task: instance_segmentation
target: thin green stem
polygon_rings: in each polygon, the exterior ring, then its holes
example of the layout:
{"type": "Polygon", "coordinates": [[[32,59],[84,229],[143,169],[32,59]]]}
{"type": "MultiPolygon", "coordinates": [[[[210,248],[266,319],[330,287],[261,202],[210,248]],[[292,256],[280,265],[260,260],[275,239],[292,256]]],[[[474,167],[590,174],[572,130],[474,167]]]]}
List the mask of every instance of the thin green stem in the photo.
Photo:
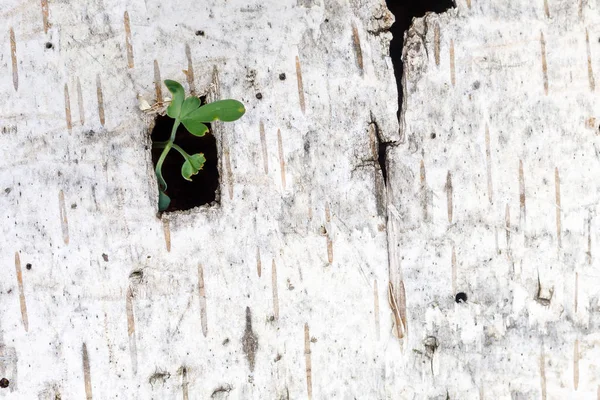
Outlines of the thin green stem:
{"type": "MultiPolygon", "coordinates": [[[[183,157],[186,160],[190,157],[188,153],[175,143],[172,143],[171,147],[179,152],[183,157]]],[[[158,148],[156,149],[164,148],[166,147],[169,142],[170,141],[167,141],[163,142],[156,142],[153,144],[153,148],[158,148]]]]}
{"type": "Polygon", "coordinates": [[[166,157],[170,150],[173,145],[173,142],[175,138],[177,129],[180,123],[179,119],[175,119],[170,139],[166,144],[156,165],[155,172],[159,181],[159,185],[163,186],[162,190],[166,190],[166,183],[162,177],[162,166],[166,157]]]}
{"type": "Polygon", "coordinates": [[[172,145],[173,149],[177,150],[183,157],[186,160],[188,160],[190,157],[188,153],[184,151],[181,147],[173,143],[172,145]]]}
{"type": "Polygon", "coordinates": [[[166,146],[169,141],[167,140],[168,141],[158,142],[154,142],[152,145],[152,147],[158,149],[166,147],[166,146]]]}

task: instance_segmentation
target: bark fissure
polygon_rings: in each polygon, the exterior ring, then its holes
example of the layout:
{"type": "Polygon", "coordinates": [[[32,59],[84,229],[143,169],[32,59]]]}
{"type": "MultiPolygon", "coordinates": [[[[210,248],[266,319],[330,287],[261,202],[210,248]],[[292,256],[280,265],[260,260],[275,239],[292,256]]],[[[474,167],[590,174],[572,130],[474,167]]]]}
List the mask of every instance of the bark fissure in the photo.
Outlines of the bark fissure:
{"type": "Polygon", "coordinates": [[[408,1],[386,0],[388,9],[395,15],[395,21],[390,30],[394,37],[390,43],[390,54],[394,67],[398,92],[398,102],[399,108],[396,116],[400,117],[403,98],[402,79],[404,68],[402,57],[404,42],[404,36],[410,27],[414,18],[418,18],[423,17],[427,12],[442,13],[451,8],[457,7],[454,0],[434,0],[408,1]]]}

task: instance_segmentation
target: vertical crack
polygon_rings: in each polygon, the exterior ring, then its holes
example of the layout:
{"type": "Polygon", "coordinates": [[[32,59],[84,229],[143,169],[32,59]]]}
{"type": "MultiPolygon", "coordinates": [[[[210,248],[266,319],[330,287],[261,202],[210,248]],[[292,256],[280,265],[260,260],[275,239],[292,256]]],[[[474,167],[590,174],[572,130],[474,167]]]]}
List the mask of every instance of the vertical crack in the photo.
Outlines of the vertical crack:
{"type": "Polygon", "coordinates": [[[377,150],[375,155],[374,153],[374,157],[378,163],[383,177],[384,185],[387,185],[387,180],[388,176],[387,169],[387,149],[389,146],[393,146],[398,143],[395,141],[385,140],[382,135],[382,133],[376,120],[372,112],[371,113],[371,120],[369,123],[374,132],[374,138],[376,143],[371,144],[375,147],[373,151],[377,150]]]}
{"type": "Polygon", "coordinates": [[[395,21],[390,30],[393,34],[393,38],[390,44],[390,54],[394,67],[398,92],[398,103],[399,107],[397,115],[400,119],[403,98],[402,79],[404,66],[401,57],[404,44],[404,34],[409,28],[413,19],[422,17],[428,12],[442,13],[451,8],[457,7],[454,0],[386,0],[388,9],[395,15],[395,21]]]}

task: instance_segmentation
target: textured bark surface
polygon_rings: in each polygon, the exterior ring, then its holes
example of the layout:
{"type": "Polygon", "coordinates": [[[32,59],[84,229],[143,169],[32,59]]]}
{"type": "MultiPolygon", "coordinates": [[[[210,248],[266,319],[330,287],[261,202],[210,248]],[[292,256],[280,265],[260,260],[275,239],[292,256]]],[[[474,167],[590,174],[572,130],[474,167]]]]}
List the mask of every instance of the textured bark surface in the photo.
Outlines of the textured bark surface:
{"type": "Polygon", "coordinates": [[[408,340],[403,354],[388,364],[389,384],[398,389],[393,398],[480,399],[597,399],[600,394],[600,276],[598,256],[598,226],[599,107],[596,77],[599,67],[600,3],[593,1],[570,1],[502,2],[461,0],[456,9],[416,21],[408,34],[404,51],[404,102],[401,123],[401,143],[389,150],[388,183],[390,250],[392,282],[405,288],[408,340]],[[455,303],[455,294],[462,292],[468,296],[467,303],[455,303]]]}
{"type": "Polygon", "coordinates": [[[0,91],[6,99],[0,112],[1,258],[5,278],[0,282],[0,379],[0,397],[10,399],[509,399],[597,399],[600,394],[600,273],[598,269],[598,180],[600,112],[595,77],[598,69],[600,4],[593,0],[517,2],[462,0],[448,13],[417,20],[407,34],[404,55],[404,104],[398,129],[396,87],[388,51],[392,18],[382,0],[208,1],[1,1],[0,91]],[[188,91],[214,99],[235,98],[245,102],[248,113],[238,122],[215,126],[221,179],[219,204],[156,217],[157,190],[149,147],[153,115],[139,110],[140,99],[154,105],[167,97],[161,79],[181,80],[188,91]],[[455,303],[458,292],[466,293],[467,302],[455,303]]]}
{"type": "Polygon", "coordinates": [[[387,55],[392,18],[382,1],[263,0],[165,1],[149,0],[41,1],[1,0],[0,90],[5,99],[0,115],[2,241],[0,245],[4,276],[0,288],[0,375],[10,382],[0,393],[6,399],[195,399],[352,398],[384,398],[389,395],[385,374],[385,347],[398,345],[391,335],[391,321],[387,299],[388,268],[384,187],[377,160],[377,134],[388,140],[398,140],[396,90],[392,65],[387,55]],[[236,98],[246,103],[247,113],[239,122],[215,126],[220,156],[220,204],[157,217],[157,190],[151,158],[149,133],[154,117],[140,111],[138,97],[152,104],[167,97],[161,79],[183,81],[186,90],[213,98],[236,98]]]}

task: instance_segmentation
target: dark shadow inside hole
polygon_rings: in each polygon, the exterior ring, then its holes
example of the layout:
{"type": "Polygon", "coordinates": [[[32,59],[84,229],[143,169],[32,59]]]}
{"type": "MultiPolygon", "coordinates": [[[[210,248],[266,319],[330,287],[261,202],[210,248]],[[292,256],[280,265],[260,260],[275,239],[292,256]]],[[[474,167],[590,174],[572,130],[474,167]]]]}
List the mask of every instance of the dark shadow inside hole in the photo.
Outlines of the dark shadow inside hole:
{"type": "MultiPolygon", "coordinates": [[[[184,159],[179,152],[173,149],[169,152],[162,166],[162,174],[167,184],[167,194],[172,200],[166,212],[187,210],[199,206],[211,203],[216,200],[219,183],[218,158],[216,140],[208,123],[209,131],[204,137],[197,137],[188,132],[181,123],[177,130],[174,143],[178,145],[190,155],[203,152],[206,161],[202,170],[191,178],[191,182],[184,179],[181,175],[181,169],[184,159]]],[[[151,135],[152,142],[161,142],[169,139],[175,120],[165,115],[157,117],[151,135]]],[[[163,149],[152,149],[152,159],[155,167],[163,149]]],[[[201,98],[203,105],[206,99],[201,98]]]]}
{"type": "Polygon", "coordinates": [[[384,181],[384,183],[387,182],[387,161],[386,163],[387,151],[388,143],[383,142],[379,142],[378,149],[378,162],[381,169],[382,174],[384,181]]]}
{"type": "Polygon", "coordinates": [[[401,59],[404,42],[404,32],[408,30],[412,22],[413,18],[423,17],[426,12],[442,13],[455,6],[454,0],[386,0],[388,9],[395,15],[395,22],[390,30],[393,34],[393,38],[390,44],[390,54],[394,67],[398,91],[398,105],[399,103],[398,118],[400,115],[403,98],[402,85],[403,63],[401,59]]]}

